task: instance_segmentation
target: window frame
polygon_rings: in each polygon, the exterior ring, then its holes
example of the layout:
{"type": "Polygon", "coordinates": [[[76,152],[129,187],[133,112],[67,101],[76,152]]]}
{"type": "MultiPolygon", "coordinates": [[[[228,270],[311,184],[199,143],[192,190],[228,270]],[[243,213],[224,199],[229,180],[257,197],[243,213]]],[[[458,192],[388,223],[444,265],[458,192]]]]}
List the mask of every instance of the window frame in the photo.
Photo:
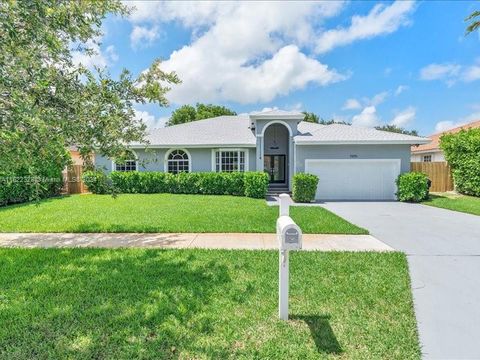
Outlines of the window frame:
{"type": "Polygon", "coordinates": [[[432,156],[431,154],[429,155],[422,155],[422,162],[432,162],[432,156]]]}
{"type": "Polygon", "coordinates": [[[212,161],[211,159],[212,167],[212,172],[245,172],[249,171],[249,148],[217,148],[212,150],[212,161]],[[222,170],[221,155],[224,152],[237,152],[238,162],[239,162],[238,167],[241,168],[241,164],[240,161],[242,157],[241,155],[242,151],[244,153],[243,158],[244,162],[243,163],[243,170],[238,170],[228,171],[222,170]],[[220,158],[219,168],[217,171],[217,153],[220,158]]]}
{"type": "MultiPolygon", "coordinates": [[[[175,160],[170,160],[169,157],[174,151],[181,151],[185,153],[187,157],[188,165],[188,173],[192,172],[192,159],[191,155],[187,149],[183,148],[171,148],[165,153],[164,162],[164,172],[167,173],[172,173],[170,172],[169,171],[169,162],[175,160]]],[[[178,173],[179,172],[175,173],[178,174],[178,173]]]]}
{"type": "Polygon", "coordinates": [[[132,159],[127,159],[125,160],[125,164],[118,164],[114,161],[116,160],[112,160],[112,171],[125,172],[138,171],[139,164],[138,163],[138,156],[136,152],[134,150],[128,149],[128,151],[132,153],[133,157],[132,159]],[[135,170],[117,170],[117,165],[122,166],[127,166],[126,163],[128,162],[135,162],[135,170]]]}

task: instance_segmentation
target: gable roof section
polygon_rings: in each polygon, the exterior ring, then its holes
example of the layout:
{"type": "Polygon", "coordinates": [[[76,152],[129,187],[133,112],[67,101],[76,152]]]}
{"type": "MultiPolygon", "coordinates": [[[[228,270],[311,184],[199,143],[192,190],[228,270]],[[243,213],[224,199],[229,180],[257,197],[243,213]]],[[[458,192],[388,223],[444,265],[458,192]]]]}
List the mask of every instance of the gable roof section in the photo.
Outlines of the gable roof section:
{"type": "MultiPolygon", "coordinates": [[[[159,128],[152,130],[146,138],[152,146],[162,147],[163,146],[168,147],[173,146],[177,147],[224,146],[256,147],[256,139],[254,134],[250,128],[250,118],[246,115],[244,116],[223,116],[186,123],[163,128],[159,128]]],[[[144,145],[137,143],[133,143],[131,147],[144,147],[144,145]]]]}
{"type": "Polygon", "coordinates": [[[301,122],[299,125],[299,134],[294,137],[295,143],[299,145],[322,144],[425,144],[431,141],[426,138],[378,130],[371,128],[340,124],[323,125],[313,123],[301,122]]]}
{"type": "Polygon", "coordinates": [[[412,148],[412,152],[415,153],[429,151],[435,151],[440,150],[439,143],[440,145],[440,137],[445,134],[450,133],[457,133],[464,129],[467,130],[473,128],[480,128],[480,120],[474,122],[457,127],[443,132],[432,135],[429,138],[431,139],[431,143],[418,146],[412,148]]]}

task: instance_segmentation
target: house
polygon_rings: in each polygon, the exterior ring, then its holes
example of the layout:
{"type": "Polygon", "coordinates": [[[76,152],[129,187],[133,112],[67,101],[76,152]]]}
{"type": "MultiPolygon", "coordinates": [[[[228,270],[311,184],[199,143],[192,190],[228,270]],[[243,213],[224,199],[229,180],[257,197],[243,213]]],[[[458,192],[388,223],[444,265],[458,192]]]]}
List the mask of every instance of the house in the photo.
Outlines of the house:
{"type": "Polygon", "coordinates": [[[445,158],[443,152],[440,148],[440,137],[445,134],[456,133],[460,132],[461,130],[465,130],[473,128],[480,128],[480,120],[474,122],[457,127],[446,131],[435,134],[430,136],[431,142],[427,144],[423,144],[418,146],[412,146],[411,153],[412,151],[411,162],[444,162],[445,158]]]}
{"type": "Polygon", "coordinates": [[[96,165],[108,171],[165,171],[176,173],[184,171],[195,172],[265,171],[269,174],[271,187],[286,190],[292,189],[292,176],[300,171],[318,175],[320,179],[317,191],[317,199],[365,199],[380,200],[395,199],[396,186],[395,181],[399,174],[410,170],[410,149],[411,145],[426,144],[429,139],[367,128],[338,124],[324,125],[302,121],[304,113],[274,110],[250,115],[223,116],[152,130],[147,138],[149,147],[138,143],[131,143],[132,159],[120,164],[100,156],[95,157],[96,165]]]}

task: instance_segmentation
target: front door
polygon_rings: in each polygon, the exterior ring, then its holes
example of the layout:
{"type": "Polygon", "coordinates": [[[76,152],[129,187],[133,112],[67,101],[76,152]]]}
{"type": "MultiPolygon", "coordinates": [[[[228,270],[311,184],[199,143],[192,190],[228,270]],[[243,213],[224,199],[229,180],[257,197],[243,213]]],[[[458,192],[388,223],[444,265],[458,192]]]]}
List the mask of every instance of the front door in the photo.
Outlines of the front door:
{"type": "Polygon", "coordinates": [[[264,155],[264,171],[268,173],[270,177],[270,183],[285,183],[286,174],[285,167],[285,163],[286,155],[264,155]]]}

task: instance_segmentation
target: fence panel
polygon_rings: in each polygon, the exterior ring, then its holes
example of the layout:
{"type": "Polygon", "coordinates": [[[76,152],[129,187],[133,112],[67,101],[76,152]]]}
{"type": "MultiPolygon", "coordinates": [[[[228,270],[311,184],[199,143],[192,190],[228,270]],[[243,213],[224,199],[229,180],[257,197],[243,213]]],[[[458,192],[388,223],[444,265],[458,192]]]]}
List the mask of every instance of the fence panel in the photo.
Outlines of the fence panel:
{"type": "Polygon", "coordinates": [[[78,194],[87,192],[86,187],[81,179],[83,171],[83,165],[73,165],[67,168],[67,192],[70,194],[78,194]]]}
{"type": "Polygon", "coordinates": [[[422,172],[426,174],[432,182],[431,186],[430,191],[435,192],[441,192],[450,191],[454,189],[454,185],[453,180],[451,173],[451,169],[447,162],[411,162],[411,171],[422,172]]]}

